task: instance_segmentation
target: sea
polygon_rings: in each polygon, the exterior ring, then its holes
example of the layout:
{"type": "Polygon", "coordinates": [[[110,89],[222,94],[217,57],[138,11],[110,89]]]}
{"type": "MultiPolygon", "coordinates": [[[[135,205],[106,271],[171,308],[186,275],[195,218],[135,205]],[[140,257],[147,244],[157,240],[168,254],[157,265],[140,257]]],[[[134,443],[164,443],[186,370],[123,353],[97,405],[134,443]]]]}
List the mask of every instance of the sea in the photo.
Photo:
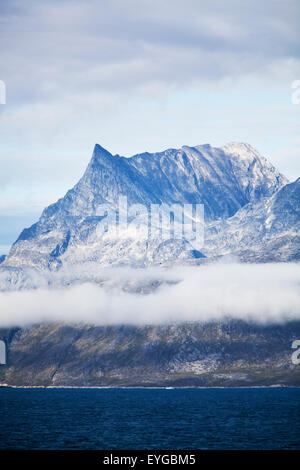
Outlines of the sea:
{"type": "Polygon", "coordinates": [[[300,389],[292,388],[272,388],[192,389],[188,388],[142,389],[86,388],[18,388],[0,387],[0,449],[132,449],[185,449],[300,449],[300,389]]]}

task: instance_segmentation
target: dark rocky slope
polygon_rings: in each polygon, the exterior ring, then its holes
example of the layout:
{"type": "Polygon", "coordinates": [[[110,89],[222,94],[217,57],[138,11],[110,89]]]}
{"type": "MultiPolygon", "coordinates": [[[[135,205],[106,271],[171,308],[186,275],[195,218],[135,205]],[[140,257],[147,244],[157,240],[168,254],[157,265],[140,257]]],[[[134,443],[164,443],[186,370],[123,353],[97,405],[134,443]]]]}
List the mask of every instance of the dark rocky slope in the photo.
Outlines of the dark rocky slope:
{"type": "Polygon", "coordinates": [[[300,322],[291,322],[284,325],[261,326],[240,321],[203,324],[195,323],[167,326],[152,326],[138,327],[130,326],[98,327],[86,325],[73,326],[60,324],[40,325],[25,329],[1,330],[0,337],[6,339],[8,350],[8,361],[6,366],[0,366],[0,383],[18,386],[122,386],[126,387],[165,386],[270,386],[274,385],[289,386],[300,386],[300,365],[293,365],[291,359],[292,352],[291,345],[294,340],[300,338],[300,322]]]}

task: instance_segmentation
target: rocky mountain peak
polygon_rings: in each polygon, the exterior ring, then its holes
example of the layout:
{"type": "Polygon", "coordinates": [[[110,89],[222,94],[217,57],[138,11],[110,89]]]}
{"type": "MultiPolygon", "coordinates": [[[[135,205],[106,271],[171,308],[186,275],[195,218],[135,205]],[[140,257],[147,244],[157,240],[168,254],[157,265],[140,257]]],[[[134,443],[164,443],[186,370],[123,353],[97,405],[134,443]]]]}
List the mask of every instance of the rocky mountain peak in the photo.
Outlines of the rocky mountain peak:
{"type": "MultiPolygon", "coordinates": [[[[217,224],[213,230],[218,234],[217,238],[210,232],[209,246],[203,249],[208,256],[214,255],[214,246],[217,253],[230,251],[233,238],[229,230],[226,235],[228,242],[219,244],[223,232],[229,221],[242,211],[243,229],[245,234],[258,214],[247,210],[248,205],[258,205],[275,194],[287,183],[287,179],[267,160],[248,144],[240,143],[231,143],[219,148],[206,144],[193,147],[185,145],[178,149],[169,148],[163,152],[138,154],[128,158],[112,154],[97,143],[94,148],[93,155],[84,174],[77,184],[62,198],[44,210],[38,222],[22,232],[1,266],[30,266],[46,268],[50,266],[58,267],[63,263],[73,263],[91,260],[107,265],[118,263],[142,266],[154,263],[160,263],[190,256],[200,258],[202,254],[189,249],[183,240],[174,241],[169,245],[159,239],[150,241],[129,238],[109,242],[97,236],[97,225],[101,219],[98,215],[99,205],[104,204],[116,209],[120,196],[126,196],[129,204],[142,204],[148,208],[153,204],[204,204],[205,224],[217,224]]],[[[232,226],[236,231],[236,221],[232,226]]]]}

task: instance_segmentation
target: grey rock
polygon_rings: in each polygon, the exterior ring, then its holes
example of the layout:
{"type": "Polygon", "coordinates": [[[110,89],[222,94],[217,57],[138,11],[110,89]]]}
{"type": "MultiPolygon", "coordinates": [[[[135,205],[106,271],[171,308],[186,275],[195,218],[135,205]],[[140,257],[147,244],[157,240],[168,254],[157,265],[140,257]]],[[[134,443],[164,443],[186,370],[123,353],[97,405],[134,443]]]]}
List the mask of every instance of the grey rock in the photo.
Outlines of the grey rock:
{"type": "Polygon", "coordinates": [[[221,323],[190,323],[161,326],[108,326],[48,324],[39,325],[26,329],[0,330],[0,337],[6,340],[8,353],[7,366],[0,366],[0,383],[17,386],[122,386],[126,387],[165,386],[273,386],[300,386],[300,368],[292,363],[292,342],[300,337],[300,322],[262,326],[240,321],[229,321],[221,323]]]}

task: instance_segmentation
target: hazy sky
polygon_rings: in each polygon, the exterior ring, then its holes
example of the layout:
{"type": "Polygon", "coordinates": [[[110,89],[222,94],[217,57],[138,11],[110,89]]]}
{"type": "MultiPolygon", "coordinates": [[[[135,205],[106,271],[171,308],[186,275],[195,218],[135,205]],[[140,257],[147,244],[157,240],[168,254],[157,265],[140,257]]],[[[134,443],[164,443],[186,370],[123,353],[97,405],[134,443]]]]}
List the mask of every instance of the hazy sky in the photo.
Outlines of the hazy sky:
{"type": "Polygon", "coordinates": [[[203,1],[195,0],[119,0],[84,1],[60,0],[0,0],[0,79],[5,82],[7,91],[6,104],[0,104],[0,255],[17,236],[21,229],[35,221],[44,206],[60,197],[78,180],[88,163],[94,144],[98,142],[112,152],[127,156],[144,151],[157,151],[172,147],[208,143],[219,146],[231,141],[249,142],[272,161],[290,180],[300,176],[300,106],[292,103],[292,82],[300,79],[300,0],[203,1]]]}

